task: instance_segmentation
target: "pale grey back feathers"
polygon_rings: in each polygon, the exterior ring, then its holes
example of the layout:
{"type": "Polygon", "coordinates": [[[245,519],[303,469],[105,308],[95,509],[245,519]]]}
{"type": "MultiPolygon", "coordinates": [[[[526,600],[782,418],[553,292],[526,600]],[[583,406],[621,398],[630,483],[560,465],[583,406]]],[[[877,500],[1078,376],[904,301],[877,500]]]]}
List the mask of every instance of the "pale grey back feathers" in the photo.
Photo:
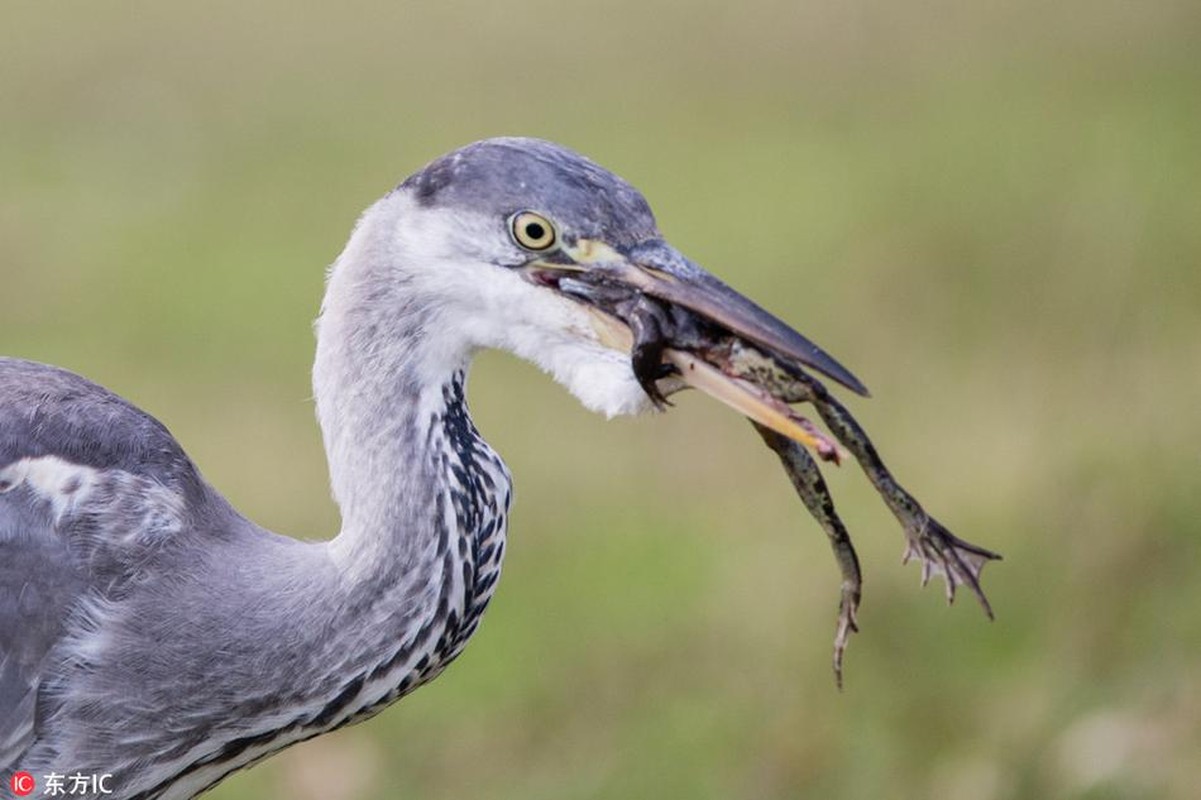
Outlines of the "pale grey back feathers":
{"type": "MultiPolygon", "coordinates": [[[[9,476],[0,479],[0,772],[11,765],[33,736],[35,716],[50,713],[46,705],[36,708],[37,691],[47,677],[46,660],[64,633],[68,614],[90,586],[118,587],[122,579],[121,564],[84,562],[85,554],[58,533],[56,516],[47,501],[9,476]]],[[[191,464],[162,425],[103,388],[58,368],[0,357],[0,468],[28,459],[57,458],[94,469],[114,468],[141,475],[153,474],[187,492],[198,484],[191,464]]]]}
{"type": "MultiPolygon", "coordinates": [[[[121,654],[123,630],[132,623],[154,628],[156,616],[138,610],[188,602],[179,582],[204,572],[204,555],[222,540],[227,544],[253,528],[207,487],[177,443],[160,423],[104,388],[62,369],[0,357],[0,583],[0,770],[18,766],[33,771],[39,766],[64,767],[51,761],[59,754],[112,773],[121,765],[114,752],[106,764],[104,749],[119,749],[122,731],[114,728],[111,741],[91,753],[69,752],[75,744],[55,732],[53,720],[67,711],[104,718],[110,705],[127,704],[125,718],[137,716],[137,697],[124,690],[133,685],[153,686],[154,656],[138,649],[121,654]],[[111,648],[103,670],[87,666],[102,644],[111,648]],[[140,678],[122,685],[122,671],[140,678]],[[28,750],[38,736],[40,751],[28,750]],[[120,607],[121,615],[105,616],[120,607]]],[[[199,640],[194,676],[165,676],[181,688],[206,678],[199,640]]],[[[203,631],[206,610],[180,608],[179,618],[203,631]]],[[[180,632],[163,630],[156,635],[167,647],[180,632]]],[[[128,642],[154,640],[154,630],[142,630],[128,642]]]]}

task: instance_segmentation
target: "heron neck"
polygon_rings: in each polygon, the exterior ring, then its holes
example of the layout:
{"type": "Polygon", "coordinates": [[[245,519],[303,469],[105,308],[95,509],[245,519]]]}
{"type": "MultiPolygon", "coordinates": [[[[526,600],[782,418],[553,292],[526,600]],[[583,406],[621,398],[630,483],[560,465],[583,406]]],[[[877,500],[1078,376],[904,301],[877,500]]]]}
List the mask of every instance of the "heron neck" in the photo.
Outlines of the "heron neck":
{"type": "Polygon", "coordinates": [[[477,433],[468,414],[463,392],[471,350],[455,341],[456,330],[437,317],[435,304],[422,302],[411,285],[391,270],[397,255],[388,251],[384,224],[377,229],[361,224],[331,273],[319,323],[313,388],[329,461],[332,491],[343,517],[342,531],[327,547],[341,577],[347,607],[356,609],[355,623],[375,636],[400,640],[402,647],[372,671],[383,685],[403,679],[401,693],[431,677],[461,650],[493,592],[500,567],[510,487],[507,469],[477,433]]]}
{"type": "Polygon", "coordinates": [[[379,320],[353,309],[337,320],[337,308],[323,311],[315,372],[315,399],[329,464],[331,490],[342,515],[342,529],[331,548],[340,564],[349,569],[385,560],[408,568],[424,552],[439,498],[444,494],[445,470],[433,446],[433,434],[446,411],[446,397],[451,387],[462,384],[467,364],[449,371],[436,384],[418,380],[411,363],[414,353],[397,352],[392,347],[358,345],[360,334],[385,325],[397,331],[388,336],[399,342],[419,335],[415,329],[396,328],[395,320],[379,320]],[[327,333],[335,326],[349,328],[327,338],[327,333]]]}
{"type": "Polygon", "coordinates": [[[445,412],[445,387],[461,382],[470,362],[470,349],[453,342],[454,330],[437,318],[438,304],[423,301],[417,288],[395,265],[403,259],[393,238],[402,205],[385,198],[366,211],[330,272],[317,328],[317,349],[313,375],[314,396],[329,463],[332,492],[343,517],[342,540],[379,539],[381,525],[403,526],[414,509],[424,514],[433,501],[440,476],[427,435],[435,418],[445,412]]]}

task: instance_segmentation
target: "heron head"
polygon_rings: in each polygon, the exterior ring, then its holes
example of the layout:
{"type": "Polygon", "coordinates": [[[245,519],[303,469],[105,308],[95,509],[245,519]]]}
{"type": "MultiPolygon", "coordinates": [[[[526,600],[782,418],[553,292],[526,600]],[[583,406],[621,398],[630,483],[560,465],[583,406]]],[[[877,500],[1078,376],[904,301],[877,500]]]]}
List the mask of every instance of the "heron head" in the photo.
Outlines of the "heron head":
{"type": "MultiPolygon", "coordinates": [[[[454,331],[444,351],[451,360],[474,348],[493,347],[508,350],[539,365],[567,387],[586,407],[610,415],[643,411],[670,392],[691,383],[729,402],[720,369],[684,375],[665,357],[675,342],[656,328],[656,319],[681,319],[743,339],[772,354],[812,368],[863,394],[865,389],[853,375],[805,337],[692,262],[663,239],[645,197],[624,180],[567,148],[536,139],[505,138],[480,141],[444,156],[407,179],[383,202],[391,209],[389,233],[382,244],[407,291],[444,316],[439,327],[454,331]]],[[[739,410],[754,417],[754,409],[740,406],[739,410]]]]}

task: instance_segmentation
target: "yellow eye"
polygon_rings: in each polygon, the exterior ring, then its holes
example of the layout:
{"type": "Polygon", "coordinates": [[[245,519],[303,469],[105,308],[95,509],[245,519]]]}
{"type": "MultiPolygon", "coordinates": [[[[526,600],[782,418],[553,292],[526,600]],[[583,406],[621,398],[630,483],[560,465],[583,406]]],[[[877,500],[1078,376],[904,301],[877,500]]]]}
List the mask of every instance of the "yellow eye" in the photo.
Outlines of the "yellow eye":
{"type": "Polygon", "coordinates": [[[512,236],[517,243],[524,248],[535,251],[546,251],[556,244],[556,232],[551,222],[541,215],[530,211],[525,211],[517,214],[512,218],[511,225],[512,236]]]}

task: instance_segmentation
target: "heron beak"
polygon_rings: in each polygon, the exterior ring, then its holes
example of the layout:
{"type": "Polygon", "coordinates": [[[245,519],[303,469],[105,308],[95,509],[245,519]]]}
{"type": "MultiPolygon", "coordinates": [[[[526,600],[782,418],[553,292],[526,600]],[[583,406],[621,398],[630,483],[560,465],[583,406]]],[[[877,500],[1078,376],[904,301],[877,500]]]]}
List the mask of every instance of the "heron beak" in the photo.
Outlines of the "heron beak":
{"type": "MultiPolygon", "coordinates": [[[[572,264],[541,263],[536,267],[559,271],[556,286],[561,291],[583,301],[599,312],[601,337],[610,346],[630,352],[637,363],[639,353],[630,319],[616,312],[611,297],[651,297],[663,307],[684,309],[702,323],[750,343],[783,363],[812,368],[865,397],[868,389],[837,360],[775,316],[707,272],[660,239],[640,244],[623,254],[602,242],[582,239],[568,251],[572,264]]],[[[681,347],[668,335],[653,356],[670,365],[683,383],[698,388],[761,424],[822,453],[831,445],[805,421],[767,390],[681,347]]]]}
{"type": "Polygon", "coordinates": [[[636,247],[625,262],[617,265],[620,274],[618,278],[654,298],[686,308],[705,320],[757,345],[784,361],[793,361],[822,373],[860,395],[868,396],[868,390],[850,371],[822,349],[785,323],[692,262],[664,242],[656,241],[636,247]]]}

